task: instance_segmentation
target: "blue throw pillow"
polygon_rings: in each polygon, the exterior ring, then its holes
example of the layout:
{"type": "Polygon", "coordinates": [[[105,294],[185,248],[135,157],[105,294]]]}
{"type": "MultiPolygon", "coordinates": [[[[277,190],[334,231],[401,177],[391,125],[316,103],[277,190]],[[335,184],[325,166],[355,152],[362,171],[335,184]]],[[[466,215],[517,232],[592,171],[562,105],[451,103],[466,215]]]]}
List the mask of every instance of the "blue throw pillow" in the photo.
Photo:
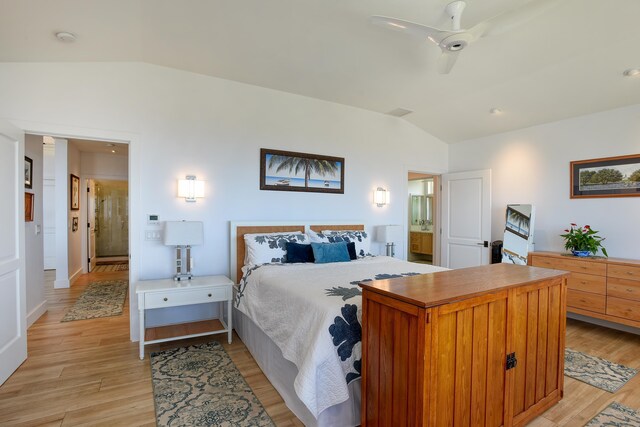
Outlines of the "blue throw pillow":
{"type": "Polygon", "coordinates": [[[312,242],[311,245],[315,259],[315,263],[347,262],[351,261],[347,247],[347,242],[327,243],[316,243],[312,242]]]}
{"type": "Polygon", "coordinates": [[[351,260],[356,260],[358,257],[356,251],[355,242],[351,242],[347,243],[347,249],[351,260]]]}
{"type": "Polygon", "coordinates": [[[286,242],[286,263],[313,263],[315,260],[313,251],[311,245],[307,244],[301,244],[293,242],[286,242]]]}

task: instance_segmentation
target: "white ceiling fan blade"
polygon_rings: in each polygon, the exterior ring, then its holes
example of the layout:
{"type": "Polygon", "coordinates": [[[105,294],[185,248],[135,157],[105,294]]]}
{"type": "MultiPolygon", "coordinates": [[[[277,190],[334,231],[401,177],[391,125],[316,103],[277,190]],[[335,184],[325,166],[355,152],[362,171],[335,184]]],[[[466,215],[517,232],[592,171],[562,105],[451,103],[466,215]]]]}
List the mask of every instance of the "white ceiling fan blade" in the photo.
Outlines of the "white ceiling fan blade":
{"type": "Polygon", "coordinates": [[[559,4],[559,0],[531,0],[523,6],[515,9],[508,10],[500,14],[480,23],[473,27],[470,31],[480,33],[479,37],[491,35],[499,35],[525,23],[535,18],[551,8],[559,4]]]}
{"type": "Polygon", "coordinates": [[[436,44],[446,37],[450,32],[400,19],[382,16],[370,16],[370,22],[376,25],[397,31],[403,32],[422,40],[428,39],[436,44]]]}
{"type": "Polygon", "coordinates": [[[443,50],[442,53],[438,59],[437,67],[440,74],[448,74],[451,70],[456,62],[460,51],[453,51],[443,50]]]}

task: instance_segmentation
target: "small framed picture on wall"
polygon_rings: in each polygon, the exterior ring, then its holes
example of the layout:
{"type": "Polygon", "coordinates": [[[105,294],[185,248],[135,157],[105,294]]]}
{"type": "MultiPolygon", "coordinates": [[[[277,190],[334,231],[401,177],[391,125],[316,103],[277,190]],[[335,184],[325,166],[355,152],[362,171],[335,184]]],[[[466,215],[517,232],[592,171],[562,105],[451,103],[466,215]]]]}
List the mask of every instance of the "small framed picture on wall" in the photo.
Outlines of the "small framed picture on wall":
{"type": "Polygon", "coordinates": [[[30,189],[32,189],[33,171],[33,160],[30,158],[25,156],[24,170],[25,176],[24,181],[25,179],[25,188],[30,189]]]}
{"type": "Polygon", "coordinates": [[[77,217],[73,217],[72,222],[72,232],[76,232],[78,229],[79,218],[77,217]]]}
{"type": "Polygon", "coordinates": [[[79,204],[80,194],[80,181],[78,176],[71,174],[70,177],[70,193],[71,197],[70,202],[70,210],[79,210],[80,208],[79,204]]]}

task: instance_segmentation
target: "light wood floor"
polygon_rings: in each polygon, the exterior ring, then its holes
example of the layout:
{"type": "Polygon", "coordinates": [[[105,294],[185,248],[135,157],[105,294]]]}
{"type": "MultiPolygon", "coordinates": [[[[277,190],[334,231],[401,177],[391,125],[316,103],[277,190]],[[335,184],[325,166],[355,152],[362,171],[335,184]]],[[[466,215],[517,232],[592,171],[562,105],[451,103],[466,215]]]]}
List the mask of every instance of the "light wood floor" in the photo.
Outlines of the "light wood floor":
{"type": "MultiPolygon", "coordinates": [[[[91,280],[126,279],[127,272],[85,274],[71,289],[53,289],[50,280],[47,289],[48,311],[28,331],[28,359],[0,389],[0,425],[23,426],[97,425],[114,426],[154,426],[155,420],[148,352],[185,344],[183,340],[149,347],[145,361],[139,361],[137,344],[129,341],[129,315],[128,300],[123,315],[115,317],[60,323],[62,317],[91,280]]],[[[640,409],[640,374],[616,393],[612,394],[569,378],[565,381],[565,397],[560,403],[532,422],[530,426],[582,426],[592,417],[614,400],[635,409],[640,409]]],[[[566,346],[628,366],[640,369],[640,337],[576,321],[568,320],[566,346]]],[[[280,426],[300,426],[301,424],[286,407],[280,397],[262,373],[242,342],[235,334],[233,345],[228,345],[221,335],[212,339],[219,339],[276,424],[280,426]]],[[[187,342],[206,342],[213,337],[204,337],[187,342]]]]}

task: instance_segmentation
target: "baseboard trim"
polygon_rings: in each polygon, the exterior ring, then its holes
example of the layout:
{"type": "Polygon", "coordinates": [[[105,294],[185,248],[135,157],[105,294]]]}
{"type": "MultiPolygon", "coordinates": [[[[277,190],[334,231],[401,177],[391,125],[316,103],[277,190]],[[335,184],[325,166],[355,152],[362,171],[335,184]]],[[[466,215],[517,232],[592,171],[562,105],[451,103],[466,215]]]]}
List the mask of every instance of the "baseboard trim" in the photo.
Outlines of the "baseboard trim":
{"type": "Polygon", "coordinates": [[[55,280],[54,283],[54,288],[58,289],[63,288],[69,288],[70,286],[70,281],[67,279],[63,279],[59,280],[55,280]]]}
{"type": "Polygon", "coordinates": [[[69,281],[70,285],[74,285],[73,284],[83,273],[83,268],[81,267],[72,275],[70,276],[69,281]]]}
{"type": "Polygon", "coordinates": [[[27,328],[28,328],[45,313],[47,312],[47,300],[43,300],[40,304],[33,309],[27,316],[27,328]]]}

